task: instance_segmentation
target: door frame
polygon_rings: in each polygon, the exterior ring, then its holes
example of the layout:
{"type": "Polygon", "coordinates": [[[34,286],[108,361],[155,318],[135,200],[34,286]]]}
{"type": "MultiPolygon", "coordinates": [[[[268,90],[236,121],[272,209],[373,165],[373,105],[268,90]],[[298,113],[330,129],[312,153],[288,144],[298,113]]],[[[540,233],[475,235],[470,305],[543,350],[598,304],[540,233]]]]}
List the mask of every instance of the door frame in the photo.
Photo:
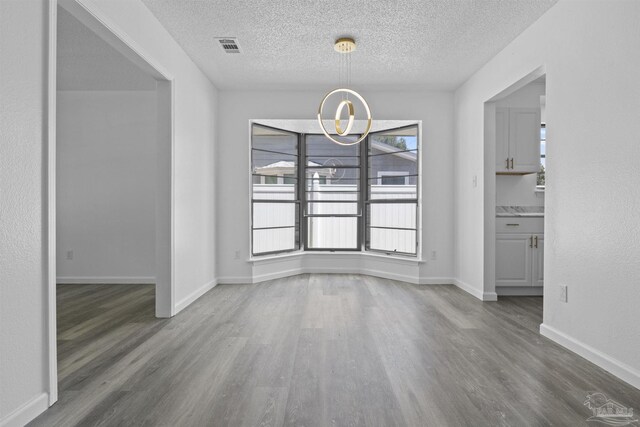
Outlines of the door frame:
{"type": "Polygon", "coordinates": [[[483,289],[484,295],[491,295],[497,299],[495,291],[496,273],[496,198],[496,123],[495,114],[497,101],[506,97],[546,74],[546,66],[542,65],[518,80],[507,85],[499,92],[489,99],[485,101],[483,106],[484,110],[484,185],[484,266],[483,289]]]}
{"type": "Polygon", "coordinates": [[[156,219],[156,243],[155,248],[156,270],[155,309],[156,317],[172,317],[175,313],[175,240],[174,236],[175,198],[174,148],[175,144],[175,111],[174,78],[166,69],[119,27],[91,0],[48,0],[48,25],[46,142],[45,153],[45,208],[43,213],[46,217],[44,234],[46,239],[44,246],[45,256],[44,277],[47,293],[48,382],[49,406],[54,404],[58,399],[56,286],[57,282],[56,261],[56,154],[57,42],[57,7],[61,6],[105,41],[157,81],[157,163],[155,215],[156,219]]]}

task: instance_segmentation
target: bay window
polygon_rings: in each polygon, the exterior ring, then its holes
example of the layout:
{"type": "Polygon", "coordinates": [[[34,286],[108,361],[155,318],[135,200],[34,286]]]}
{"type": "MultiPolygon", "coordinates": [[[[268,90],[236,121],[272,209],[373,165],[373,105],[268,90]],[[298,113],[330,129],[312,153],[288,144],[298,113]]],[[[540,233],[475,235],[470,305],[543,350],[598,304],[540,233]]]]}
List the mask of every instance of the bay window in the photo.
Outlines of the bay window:
{"type": "MultiPolygon", "coordinates": [[[[418,188],[419,176],[418,125],[372,133],[361,143],[347,146],[335,144],[323,135],[297,133],[256,124],[252,124],[252,255],[261,255],[300,250],[311,251],[374,251],[397,255],[416,256],[418,245],[418,188]]],[[[354,141],[360,135],[352,135],[354,141]]]]}

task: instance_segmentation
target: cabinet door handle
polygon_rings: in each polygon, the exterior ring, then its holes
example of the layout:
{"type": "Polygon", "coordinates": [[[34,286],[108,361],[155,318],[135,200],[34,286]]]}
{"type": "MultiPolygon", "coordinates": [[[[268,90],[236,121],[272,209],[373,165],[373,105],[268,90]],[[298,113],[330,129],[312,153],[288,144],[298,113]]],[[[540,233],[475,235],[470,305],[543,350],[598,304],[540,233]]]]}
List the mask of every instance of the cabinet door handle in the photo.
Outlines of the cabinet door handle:
{"type": "Polygon", "coordinates": [[[514,162],[513,158],[511,158],[511,164],[510,168],[513,169],[514,168],[513,164],[514,162]]]}
{"type": "Polygon", "coordinates": [[[517,223],[507,223],[506,226],[519,226],[519,224],[517,223]]]}
{"type": "Polygon", "coordinates": [[[530,236],[529,241],[530,239],[530,248],[533,248],[533,236],[530,236]]]}
{"type": "Polygon", "coordinates": [[[534,236],[534,242],[535,240],[534,247],[537,248],[538,248],[538,236],[534,236]]]}
{"type": "Polygon", "coordinates": [[[507,158],[506,161],[506,169],[509,169],[509,158],[507,158]]]}

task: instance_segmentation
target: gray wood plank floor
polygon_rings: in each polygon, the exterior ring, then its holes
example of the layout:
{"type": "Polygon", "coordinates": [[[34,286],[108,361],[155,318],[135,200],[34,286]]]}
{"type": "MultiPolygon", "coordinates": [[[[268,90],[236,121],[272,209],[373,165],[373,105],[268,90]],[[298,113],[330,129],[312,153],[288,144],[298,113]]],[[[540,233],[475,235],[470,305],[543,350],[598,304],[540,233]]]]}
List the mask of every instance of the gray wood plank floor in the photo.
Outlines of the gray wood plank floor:
{"type": "Polygon", "coordinates": [[[453,286],[421,286],[365,276],[312,274],[276,280],[255,285],[219,285],[173,319],[154,319],[153,287],[144,285],[58,285],[59,401],[30,424],[34,426],[490,426],[586,425],[591,412],[583,404],[589,391],[598,391],[627,406],[640,407],[640,391],[539,335],[538,328],[542,318],[542,297],[501,298],[498,303],[483,303],[453,286]]]}

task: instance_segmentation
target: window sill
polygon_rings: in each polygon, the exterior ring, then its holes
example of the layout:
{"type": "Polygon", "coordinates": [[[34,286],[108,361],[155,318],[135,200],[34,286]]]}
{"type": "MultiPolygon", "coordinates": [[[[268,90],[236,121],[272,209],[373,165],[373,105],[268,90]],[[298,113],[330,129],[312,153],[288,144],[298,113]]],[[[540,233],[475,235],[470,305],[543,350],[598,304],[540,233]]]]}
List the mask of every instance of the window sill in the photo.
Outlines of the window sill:
{"type": "Polygon", "coordinates": [[[389,255],[378,253],[351,251],[336,251],[332,252],[314,251],[298,251],[288,253],[272,255],[258,256],[253,256],[248,259],[247,262],[252,263],[269,262],[311,256],[332,256],[339,255],[345,258],[350,258],[354,259],[361,258],[371,258],[383,260],[390,260],[408,263],[411,264],[423,264],[427,261],[414,257],[409,257],[389,255]]]}
{"type": "Polygon", "coordinates": [[[293,258],[297,258],[305,255],[305,251],[293,251],[295,252],[280,253],[282,254],[250,256],[246,261],[252,263],[257,262],[266,261],[284,259],[293,258]]]}

